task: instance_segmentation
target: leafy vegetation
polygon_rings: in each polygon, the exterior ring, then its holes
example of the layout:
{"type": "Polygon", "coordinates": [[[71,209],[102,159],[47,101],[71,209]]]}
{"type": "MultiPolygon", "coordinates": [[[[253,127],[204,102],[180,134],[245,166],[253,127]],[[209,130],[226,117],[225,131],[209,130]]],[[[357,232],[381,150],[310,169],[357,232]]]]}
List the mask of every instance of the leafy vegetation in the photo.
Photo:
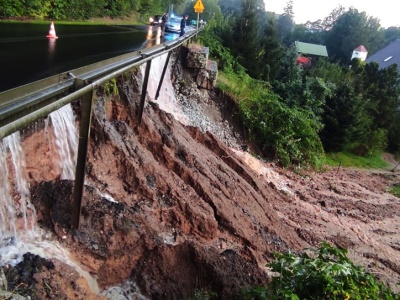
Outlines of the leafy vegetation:
{"type": "Polygon", "coordinates": [[[286,253],[275,253],[276,260],[266,265],[278,276],[273,276],[270,284],[266,287],[258,287],[245,290],[244,295],[246,299],[263,299],[276,300],[286,299],[295,300],[306,299],[313,300],[338,299],[381,300],[400,299],[400,295],[396,294],[389,288],[379,281],[371,274],[366,271],[362,268],[355,265],[347,256],[347,250],[334,247],[326,243],[322,243],[318,249],[309,249],[310,254],[305,253],[298,255],[290,252],[286,253]]]}
{"type": "MultiPolygon", "coordinates": [[[[219,87],[237,100],[249,138],[257,144],[266,157],[276,160],[285,166],[294,165],[320,167],[324,152],[348,152],[361,157],[365,166],[380,165],[371,159],[386,150],[400,152],[400,138],[398,134],[400,113],[398,109],[400,105],[399,75],[395,66],[380,70],[375,63],[365,64],[358,60],[354,60],[350,69],[347,61],[339,59],[339,51],[332,60],[314,58],[313,64],[305,69],[296,65],[297,54],[290,40],[295,29],[300,36],[300,28],[294,27],[292,5],[290,0],[284,14],[275,22],[275,16],[255,19],[265,21],[259,26],[264,34],[254,33],[254,17],[260,15],[253,0],[245,0],[242,6],[242,12],[235,11],[229,16],[210,23],[201,35],[201,42],[210,48],[210,53],[217,61],[224,74],[219,81],[219,87]],[[246,36],[252,36],[252,43],[246,40],[246,36]],[[258,45],[253,44],[258,35],[258,45]]],[[[318,41],[338,40],[349,35],[348,28],[341,30],[344,24],[357,24],[358,28],[369,28],[369,32],[364,34],[360,42],[370,43],[371,38],[378,42],[371,49],[379,48],[383,42],[382,30],[376,20],[354,10],[346,11],[342,8],[336,10],[321,23],[311,25],[319,28],[312,37],[310,32],[302,36],[318,41]]],[[[354,45],[348,44],[350,55],[354,45]]]]}
{"type": "Polygon", "coordinates": [[[398,184],[397,184],[390,189],[389,192],[395,196],[398,197],[400,197],[400,183],[398,184]]]}
{"type": "Polygon", "coordinates": [[[387,168],[388,164],[382,159],[381,153],[368,157],[363,157],[350,152],[342,151],[344,152],[334,152],[326,153],[326,158],[325,156],[324,164],[336,167],[342,166],[343,167],[371,168],[387,168]]]}
{"type": "MultiPolygon", "coordinates": [[[[400,36],[400,28],[391,27],[386,30],[381,27],[378,20],[354,9],[337,8],[324,19],[304,24],[294,24],[293,0],[288,1],[283,14],[279,16],[266,11],[263,0],[203,0],[206,9],[201,16],[208,23],[200,35],[201,42],[210,48],[210,54],[218,63],[220,71],[225,76],[219,76],[219,87],[237,100],[249,139],[255,142],[266,157],[277,161],[286,166],[290,165],[320,167],[325,152],[346,152],[355,154],[372,163],[372,158],[384,151],[400,153],[400,109],[400,88],[399,75],[395,65],[382,69],[375,63],[366,64],[358,60],[350,61],[352,50],[362,44],[369,50],[369,55],[400,36]],[[298,54],[293,46],[295,40],[327,45],[330,59],[313,57],[311,66],[301,68],[296,63],[298,54]]],[[[167,2],[162,0],[31,0],[1,0],[0,13],[2,17],[19,18],[81,20],[109,17],[119,18],[134,14],[143,20],[149,15],[166,11],[173,3],[175,12],[189,14],[191,19],[197,19],[192,2],[183,0],[172,0],[167,2]]],[[[105,87],[112,93],[112,84],[105,87]]]]}
{"type": "Polygon", "coordinates": [[[67,0],[32,0],[28,1],[22,0],[0,0],[0,16],[17,18],[20,17],[25,17],[37,19],[70,20],[86,20],[90,18],[103,17],[123,17],[135,12],[144,15],[144,16],[162,12],[167,10],[169,4],[173,4],[178,7],[184,5],[185,0],[172,0],[167,3],[162,0],[67,0]]]}

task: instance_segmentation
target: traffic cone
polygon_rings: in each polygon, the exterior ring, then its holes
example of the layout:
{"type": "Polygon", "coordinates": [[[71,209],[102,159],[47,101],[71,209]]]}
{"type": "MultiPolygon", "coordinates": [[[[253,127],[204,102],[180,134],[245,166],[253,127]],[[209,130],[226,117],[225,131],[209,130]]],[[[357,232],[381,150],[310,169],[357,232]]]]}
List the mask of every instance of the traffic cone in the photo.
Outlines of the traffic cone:
{"type": "Polygon", "coordinates": [[[50,27],[49,34],[47,36],[48,38],[52,38],[56,39],[59,37],[56,34],[54,23],[52,20],[50,27]]]}

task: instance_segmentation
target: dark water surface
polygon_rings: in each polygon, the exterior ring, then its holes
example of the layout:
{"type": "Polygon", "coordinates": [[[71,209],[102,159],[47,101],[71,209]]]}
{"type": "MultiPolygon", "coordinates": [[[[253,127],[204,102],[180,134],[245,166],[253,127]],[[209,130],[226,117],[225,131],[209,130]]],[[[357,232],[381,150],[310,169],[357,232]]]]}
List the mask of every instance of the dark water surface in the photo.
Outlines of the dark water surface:
{"type": "Polygon", "coordinates": [[[7,90],[54,75],[103,60],[160,43],[159,34],[159,28],[145,25],[141,26],[84,25],[55,25],[55,29],[58,39],[47,38],[51,23],[45,24],[13,23],[6,23],[0,22],[0,92],[7,90]]]}

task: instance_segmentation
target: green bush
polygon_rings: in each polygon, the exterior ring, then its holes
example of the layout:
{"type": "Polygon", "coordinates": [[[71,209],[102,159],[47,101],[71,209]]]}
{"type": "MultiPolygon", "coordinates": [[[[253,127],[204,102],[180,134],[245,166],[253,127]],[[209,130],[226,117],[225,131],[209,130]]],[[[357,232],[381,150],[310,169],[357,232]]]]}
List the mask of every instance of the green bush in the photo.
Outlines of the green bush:
{"type": "Polygon", "coordinates": [[[388,191],[392,194],[397,197],[400,197],[400,183],[395,185],[388,191]]]}
{"type": "Polygon", "coordinates": [[[362,268],[354,265],[347,256],[347,250],[335,248],[327,243],[322,243],[319,249],[311,249],[312,255],[304,253],[298,256],[292,253],[279,253],[275,254],[276,260],[268,265],[274,272],[279,273],[279,276],[272,277],[271,283],[266,287],[258,287],[242,291],[246,299],[260,299],[279,300],[283,299],[298,300],[302,299],[317,300],[323,300],[327,299],[342,300],[354,299],[363,300],[367,299],[374,300],[383,300],[400,299],[400,296],[391,291],[387,286],[380,282],[371,274],[367,272],[362,268]]]}

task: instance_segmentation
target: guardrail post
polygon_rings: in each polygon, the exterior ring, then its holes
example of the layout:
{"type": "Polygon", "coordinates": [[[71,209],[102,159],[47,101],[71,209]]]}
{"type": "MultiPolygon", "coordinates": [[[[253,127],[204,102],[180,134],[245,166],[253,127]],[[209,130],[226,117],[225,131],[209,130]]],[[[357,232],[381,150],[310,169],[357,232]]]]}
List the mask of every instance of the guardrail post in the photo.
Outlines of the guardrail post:
{"type": "MultiPolygon", "coordinates": [[[[90,129],[92,114],[93,99],[94,91],[90,90],[92,91],[82,96],[82,111],[80,128],[79,139],[78,153],[77,158],[76,171],[73,195],[73,199],[71,221],[71,228],[79,230],[81,210],[85,177],[85,173],[89,140],[90,136],[90,129]]],[[[82,80],[76,79],[78,85],[84,85],[84,82],[82,80]]]]}
{"type": "Polygon", "coordinates": [[[166,71],[170,58],[172,51],[169,51],[167,57],[162,73],[158,87],[156,92],[155,99],[157,100],[159,96],[159,94],[163,81],[166,71]]]}
{"type": "Polygon", "coordinates": [[[144,79],[142,88],[141,99],[139,110],[139,116],[138,114],[139,120],[139,125],[140,127],[141,123],[143,112],[146,95],[149,76],[151,65],[151,61],[153,60],[149,60],[146,64],[145,76],[144,79]]]}

